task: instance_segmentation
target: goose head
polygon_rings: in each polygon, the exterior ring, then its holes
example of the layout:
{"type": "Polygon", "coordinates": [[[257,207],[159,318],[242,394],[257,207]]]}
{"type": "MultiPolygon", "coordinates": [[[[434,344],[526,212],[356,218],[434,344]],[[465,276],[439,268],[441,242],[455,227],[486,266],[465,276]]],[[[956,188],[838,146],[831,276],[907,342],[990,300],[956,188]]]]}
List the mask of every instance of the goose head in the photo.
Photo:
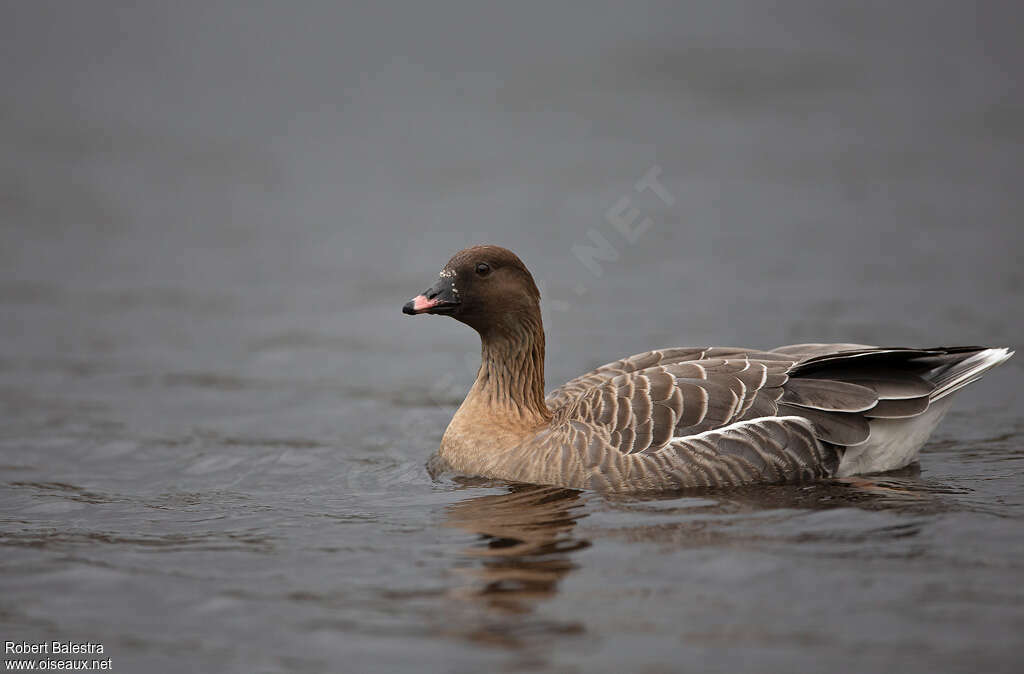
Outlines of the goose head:
{"type": "Polygon", "coordinates": [[[411,315],[424,314],[448,315],[472,327],[483,335],[495,328],[513,328],[532,323],[540,316],[540,295],[532,276],[523,263],[513,252],[499,246],[482,245],[467,248],[455,254],[441,270],[435,283],[403,306],[403,313],[411,315]]]}

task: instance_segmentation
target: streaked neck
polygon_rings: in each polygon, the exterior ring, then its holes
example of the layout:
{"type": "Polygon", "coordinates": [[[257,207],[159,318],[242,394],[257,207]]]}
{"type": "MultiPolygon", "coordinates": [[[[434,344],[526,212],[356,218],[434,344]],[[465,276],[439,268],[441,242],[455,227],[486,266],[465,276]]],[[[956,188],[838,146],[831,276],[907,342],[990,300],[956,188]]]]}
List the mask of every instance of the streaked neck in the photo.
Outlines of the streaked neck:
{"type": "Polygon", "coordinates": [[[471,398],[474,404],[486,407],[491,414],[506,417],[508,422],[534,426],[545,423],[552,417],[544,399],[544,376],[545,338],[538,310],[535,315],[516,316],[516,320],[481,331],[481,365],[474,385],[467,397],[467,403],[471,398]]]}

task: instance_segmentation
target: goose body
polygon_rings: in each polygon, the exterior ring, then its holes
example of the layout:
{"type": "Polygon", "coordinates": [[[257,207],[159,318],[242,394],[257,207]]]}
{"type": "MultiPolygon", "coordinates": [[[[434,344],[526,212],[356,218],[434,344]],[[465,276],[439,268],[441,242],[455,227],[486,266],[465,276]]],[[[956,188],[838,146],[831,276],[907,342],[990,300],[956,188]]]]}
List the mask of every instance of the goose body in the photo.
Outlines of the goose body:
{"type": "Polygon", "coordinates": [[[737,348],[674,348],[653,350],[606,364],[544,394],[544,339],[537,287],[525,266],[511,251],[495,246],[478,246],[458,252],[441,271],[437,283],[402,308],[408,314],[431,313],[450,315],[476,329],[481,336],[482,358],[476,381],[445,432],[438,455],[443,466],[460,474],[619,493],[808,480],[893,470],[910,464],[950,406],[952,394],[1013,355],[1008,349],[978,347],[886,348],[855,344],[799,344],[766,351],[737,348]]]}

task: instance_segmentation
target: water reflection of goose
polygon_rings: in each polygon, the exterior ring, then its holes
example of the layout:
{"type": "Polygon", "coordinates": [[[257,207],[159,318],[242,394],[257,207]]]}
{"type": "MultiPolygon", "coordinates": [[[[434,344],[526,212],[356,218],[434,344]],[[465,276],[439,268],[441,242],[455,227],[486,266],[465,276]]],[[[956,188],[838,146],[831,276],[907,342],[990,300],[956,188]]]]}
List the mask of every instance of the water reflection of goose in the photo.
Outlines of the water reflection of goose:
{"type": "Polygon", "coordinates": [[[448,526],[479,534],[479,541],[463,551],[464,556],[481,562],[458,569],[470,579],[470,583],[457,591],[458,596],[483,600],[489,607],[511,613],[525,613],[531,611],[533,601],[550,597],[556,593],[559,581],[576,567],[571,554],[590,546],[590,542],[575,535],[573,531],[579,518],[585,515],[580,510],[584,503],[580,492],[561,488],[526,485],[514,485],[505,493],[482,496],[455,503],[448,508],[448,526]]]}
{"type": "Polygon", "coordinates": [[[595,539],[615,539],[638,543],[654,543],[665,548],[772,548],[788,555],[816,546],[813,555],[878,555],[878,545],[887,546],[887,554],[918,554],[915,540],[930,515],[969,510],[987,512],[974,503],[969,490],[921,478],[919,468],[914,466],[882,475],[821,481],[799,485],[767,485],[689,490],[671,495],[645,496],[606,496],[590,505],[594,518],[586,532],[595,539]],[[877,515],[829,515],[826,511],[848,511],[874,511],[877,515]],[[900,547],[891,542],[902,538],[900,547]]]}
{"type": "Polygon", "coordinates": [[[972,504],[963,500],[969,490],[921,478],[920,465],[914,464],[900,470],[871,476],[858,476],[793,485],[757,485],[726,488],[708,488],[685,490],[669,494],[605,496],[605,501],[613,509],[626,509],[639,512],[652,511],[664,514],[672,509],[670,504],[678,499],[683,512],[693,512],[697,509],[706,514],[730,515],[778,510],[800,510],[807,511],[843,508],[922,514],[972,509],[972,504]]]}

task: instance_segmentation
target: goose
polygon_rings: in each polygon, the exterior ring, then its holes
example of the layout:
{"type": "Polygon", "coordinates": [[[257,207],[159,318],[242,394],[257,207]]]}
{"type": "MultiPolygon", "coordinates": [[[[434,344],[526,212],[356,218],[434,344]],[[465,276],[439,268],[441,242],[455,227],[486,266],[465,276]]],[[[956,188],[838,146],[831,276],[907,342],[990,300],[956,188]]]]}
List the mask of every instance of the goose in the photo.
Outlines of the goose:
{"type": "Polygon", "coordinates": [[[435,284],[403,305],[403,313],[448,315],[478,331],[481,342],[481,362],[476,379],[443,435],[439,450],[428,465],[433,469],[493,479],[606,492],[647,492],[826,479],[899,469],[917,460],[919,451],[950,406],[952,395],[1013,355],[1009,349],[981,347],[896,348],[851,344],[797,344],[766,350],[724,347],[665,348],[632,355],[581,375],[544,395],[545,341],[538,288],[524,263],[510,249],[484,244],[459,251],[442,268],[435,284]]]}

